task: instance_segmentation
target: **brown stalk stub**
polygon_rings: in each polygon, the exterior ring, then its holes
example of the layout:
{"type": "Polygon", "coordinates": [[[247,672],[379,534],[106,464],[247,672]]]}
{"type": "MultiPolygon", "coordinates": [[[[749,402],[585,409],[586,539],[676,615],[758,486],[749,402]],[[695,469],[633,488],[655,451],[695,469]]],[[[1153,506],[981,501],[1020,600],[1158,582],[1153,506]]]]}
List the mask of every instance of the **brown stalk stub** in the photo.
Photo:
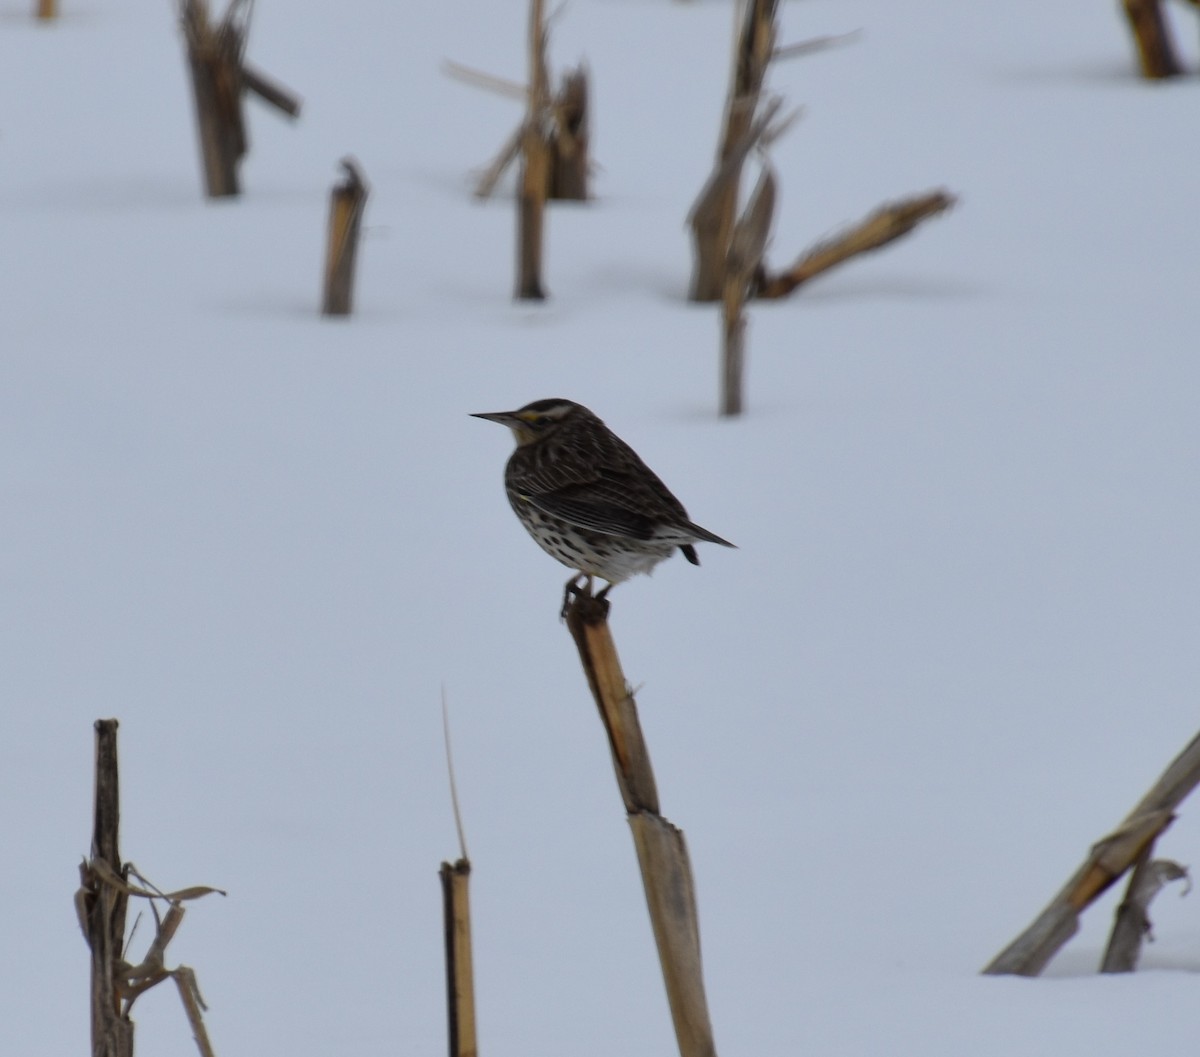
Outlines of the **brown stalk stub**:
{"type": "Polygon", "coordinates": [[[361,169],[355,159],[348,156],[340,162],[345,178],[331,190],[323,292],[322,314],[329,316],[348,316],[352,311],[354,281],[361,224],[369,189],[361,169]]]}
{"type": "Polygon", "coordinates": [[[477,1041],[469,895],[470,861],[464,857],[453,863],[443,862],[440,869],[440,877],[443,890],[444,934],[447,981],[447,1002],[450,1057],[476,1057],[477,1041]]]}
{"type": "Polygon", "coordinates": [[[589,156],[589,109],[588,74],[586,68],[582,66],[563,75],[560,90],[552,102],[553,125],[550,132],[551,156],[548,196],[551,200],[584,201],[588,200],[589,156]]]}
{"type": "Polygon", "coordinates": [[[806,252],[787,271],[768,275],[761,265],[753,283],[752,296],[762,299],[775,299],[788,296],[803,284],[856,256],[877,250],[908,234],[921,222],[945,212],[957,203],[956,197],[943,188],[883,204],[862,220],[839,234],[816,245],[806,252]]]}
{"type": "Polygon", "coordinates": [[[716,1057],[702,973],[698,916],[691,867],[683,833],[659,813],[657,792],[647,749],[638,720],[636,705],[621,668],[607,620],[610,607],[605,598],[593,596],[588,582],[569,590],[564,617],[579,651],[581,662],[608,736],[616,775],[632,834],[681,1057],[716,1057]]]}
{"type": "Polygon", "coordinates": [[[549,200],[588,200],[590,117],[588,70],[582,65],[564,75],[559,92],[550,89],[547,24],[543,0],[530,0],[528,27],[528,81],[520,85],[450,62],[444,68],[453,76],[473,84],[524,100],[527,109],[519,127],[506,141],[477,184],[476,196],[489,197],[508,165],[519,161],[516,200],[516,251],[514,297],[519,300],[542,301],[548,296],[543,277],[546,205],[549,200]]]}
{"type": "Polygon", "coordinates": [[[94,828],[90,858],[80,864],[81,886],[75,897],[76,908],[91,955],[91,1028],[93,1057],[133,1057],[134,1025],[129,1013],[138,996],[169,977],[175,980],[201,1057],[214,1055],[200,1014],[204,1006],[193,971],[184,965],[168,970],[164,963],[165,951],[184,917],[183,901],[220,891],[206,886],[194,886],[166,894],[151,884],[129,863],[122,862],[119,851],[119,777],[117,751],[117,719],[96,721],[95,760],[94,828]],[[155,921],[155,936],[142,962],[132,966],[125,958],[125,926],[130,897],[149,898],[155,921]],[[157,901],[169,904],[165,916],[159,917],[157,901]]]}
{"type": "Polygon", "coordinates": [[[861,253],[877,249],[909,233],[922,221],[948,208],[954,199],[944,191],[883,206],[850,230],[802,255],[790,269],[774,274],[768,271],[764,255],[771,236],[777,187],[768,159],[768,148],[790,127],[798,112],[779,118],[783,100],[763,91],[772,59],[820,51],[847,38],[825,37],[784,49],[776,46],[778,0],[742,0],[734,48],[734,63],[714,165],[687,217],[693,240],[693,268],[687,299],[721,304],[721,335],[720,414],[728,417],[743,413],[743,378],[746,355],[746,304],[753,299],[784,298],[817,275],[861,253]],[[746,209],[738,216],[739,190],[743,167],[752,153],[760,159],[762,175],[746,209]]]}
{"type": "Polygon", "coordinates": [[[1157,781],[1115,830],[1093,845],[1087,858],[1034,921],[983,969],[983,974],[1037,976],[1059,950],[1078,931],[1080,914],[1125,873],[1148,858],[1156,840],[1172,821],[1175,810],[1200,782],[1200,735],[1197,735],[1171,763],[1157,781]]]}
{"type": "Polygon", "coordinates": [[[109,872],[124,881],[128,874],[119,854],[119,775],[117,751],[117,719],[95,721],[95,740],[94,825],[90,860],[81,867],[82,886],[75,899],[91,954],[91,1028],[92,1050],[96,1057],[133,1057],[133,1024],[121,1002],[121,972],[128,897],[122,891],[102,881],[101,872],[109,872]]]}
{"type": "Polygon", "coordinates": [[[1152,927],[1149,915],[1150,904],[1161,889],[1171,882],[1180,880],[1189,881],[1188,870],[1171,860],[1156,860],[1152,859],[1153,847],[1147,846],[1132,870],[1125,896],[1116,911],[1114,924],[1100,969],[1101,973],[1116,973],[1131,972],[1136,968],[1143,940],[1151,938],[1152,927]]]}
{"type": "Polygon", "coordinates": [[[1141,74],[1145,79],[1164,79],[1180,75],[1185,71],[1177,56],[1168,24],[1159,0],[1123,0],[1123,6],[1137,52],[1141,74]]]}
{"type": "Polygon", "coordinates": [[[563,616],[569,621],[573,620],[582,625],[594,626],[606,623],[610,610],[610,604],[606,598],[597,597],[589,592],[569,590],[564,602],[563,616]]]}
{"type": "Polygon", "coordinates": [[[219,21],[211,21],[208,0],[176,0],[184,36],[191,79],[207,196],[211,198],[235,196],[240,193],[238,166],[249,147],[241,101],[247,91],[257,95],[265,102],[293,118],[298,115],[301,105],[298,96],[245,63],[246,39],[253,0],[231,0],[225,13],[219,21]]]}
{"type": "Polygon", "coordinates": [[[659,811],[658,793],[634,698],[625,679],[607,621],[610,608],[607,599],[594,597],[585,586],[567,604],[565,620],[579,651],[582,666],[608,736],[614,767],[627,812],[659,811]]]}

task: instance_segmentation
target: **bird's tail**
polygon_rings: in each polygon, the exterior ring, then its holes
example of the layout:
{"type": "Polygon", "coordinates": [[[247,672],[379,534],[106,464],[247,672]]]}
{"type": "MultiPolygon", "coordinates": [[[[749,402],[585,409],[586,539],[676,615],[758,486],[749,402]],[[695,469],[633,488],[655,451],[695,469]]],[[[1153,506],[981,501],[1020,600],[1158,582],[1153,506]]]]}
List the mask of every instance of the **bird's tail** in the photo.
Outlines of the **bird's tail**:
{"type": "MultiPolygon", "coordinates": [[[[709,542],[736,549],[736,545],[692,522],[686,522],[686,529],[692,534],[697,541],[702,541],[709,542]]],[[[693,559],[689,555],[689,561],[693,559]]]]}

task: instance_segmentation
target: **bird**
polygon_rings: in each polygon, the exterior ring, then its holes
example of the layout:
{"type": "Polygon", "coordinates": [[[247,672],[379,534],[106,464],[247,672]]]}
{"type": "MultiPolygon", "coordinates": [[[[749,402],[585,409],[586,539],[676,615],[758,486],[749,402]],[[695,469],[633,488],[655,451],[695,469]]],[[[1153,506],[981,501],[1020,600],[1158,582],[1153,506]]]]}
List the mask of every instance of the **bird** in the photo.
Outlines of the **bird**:
{"type": "Polygon", "coordinates": [[[517,444],[505,467],[504,482],[509,501],[520,522],[542,549],[577,574],[567,584],[564,606],[586,584],[589,595],[594,577],[607,582],[596,597],[602,599],[612,587],[639,573],[648,573],[678,548],[690,563],[700,565],[694,544],[705,541],[732,548],[736,545],[691,521],[684,506],[642,459],[588,408],[565,398],[536,400],[514,411],[474,413],[475,417],[509,427],[517,444]]]}

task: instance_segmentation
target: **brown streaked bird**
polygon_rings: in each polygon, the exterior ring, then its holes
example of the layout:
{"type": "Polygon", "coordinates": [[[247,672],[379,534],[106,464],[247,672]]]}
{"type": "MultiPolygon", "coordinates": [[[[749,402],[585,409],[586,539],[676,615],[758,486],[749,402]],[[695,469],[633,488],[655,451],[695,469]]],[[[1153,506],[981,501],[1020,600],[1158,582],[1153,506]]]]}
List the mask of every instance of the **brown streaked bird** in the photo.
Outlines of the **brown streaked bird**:
{"type": "Polygon", "coordinates": [[[733,544],[689,520],[684,506],[633,450],[587,408],[567,399],[543,399],[511,412],[478,413],[473,416],[504,425],[513,432],[517,445],[505,468],[505,487],[512,508],[535,541],[559,562],[589,578],[597,577],[608,582],[598,597],[603,597],[611,587],[639,573],[648,573],[678,547],[690,563],[699,565],[694,544],[703,541],[733,548],[733,544]]]}

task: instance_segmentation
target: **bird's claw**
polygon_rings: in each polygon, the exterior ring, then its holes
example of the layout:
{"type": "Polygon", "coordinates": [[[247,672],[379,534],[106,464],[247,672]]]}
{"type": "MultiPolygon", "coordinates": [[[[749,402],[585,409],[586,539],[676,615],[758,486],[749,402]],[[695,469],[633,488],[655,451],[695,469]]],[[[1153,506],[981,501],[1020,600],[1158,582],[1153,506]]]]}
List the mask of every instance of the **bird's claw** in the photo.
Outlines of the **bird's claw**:
{"type": "MultiPolygon", "coordinates": [[[[568,610],[576,598],[592,597],[593,578],[590,574],[581,573],[567,581],[564,588],[563,601],[559,618],[565,620],[568,610]]],[[[597,596],[602,597],[607,587],[597,596]]]]}
{"type": "Polygon", "coordinates": [[[593,594],[593,575],[580,573],[565,585],[560,619],[566,620],[570,611],[574,610],[576,617],[587,623],[596,623],[605,620],[609,611],[609,603],[606,596],[614,585],[610,582],[593,594]]]}

